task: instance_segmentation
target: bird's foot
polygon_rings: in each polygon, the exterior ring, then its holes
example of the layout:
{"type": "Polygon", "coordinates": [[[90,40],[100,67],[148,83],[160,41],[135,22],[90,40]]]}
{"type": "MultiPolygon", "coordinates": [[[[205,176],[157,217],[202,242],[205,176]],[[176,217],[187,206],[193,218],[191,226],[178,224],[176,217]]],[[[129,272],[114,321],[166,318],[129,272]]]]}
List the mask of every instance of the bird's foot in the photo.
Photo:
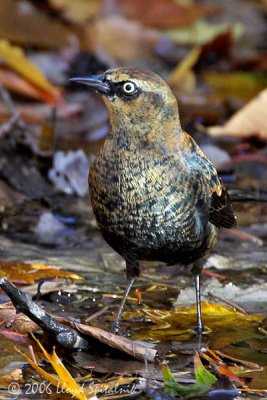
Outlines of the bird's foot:
{"type": "Polygon", "coordinates": [[[198,324],[196,328],[196,333],[197,331],[198,336],[201,336],[203,332],[203,325],[202,324],[198,324]]]}
{"type": "Polygon", "coordinates": [[[197,325],[194,329],[194,331],[199,338],[203,338],[202,337],[207,335],[210,334],[211,331],[209,327],[201,325],[197,325]]]}
{"type": "Polygon", "coordinates": [[[112,323],[110,328],[109,331],[113,334],[119,335],[120,331],[120,324],[119,320],[115,319],[112,323]]]}

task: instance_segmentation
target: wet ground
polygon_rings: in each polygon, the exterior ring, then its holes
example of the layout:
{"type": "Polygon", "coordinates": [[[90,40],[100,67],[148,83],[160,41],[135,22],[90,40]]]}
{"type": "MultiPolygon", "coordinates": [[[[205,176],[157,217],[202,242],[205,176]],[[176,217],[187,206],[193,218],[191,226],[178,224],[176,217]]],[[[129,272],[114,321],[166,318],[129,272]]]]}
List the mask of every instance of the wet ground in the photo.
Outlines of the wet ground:
{"type": "MultiPolygon", "coordinates": [[[[244,237],[236,232],[223,231],[216,247],[207,260],[205,271],[202,276],[203,301],[212,303],[204,303],[203,308],[205,331],[200,344],[195,331],[195,311],[192,307],[195,301],[192,276],[189,270],[179,266],[168,267],[163,265],[146,263],[142,269],[142,274],[134,286],[142,293],[141,302],[137,293],[133,289],[123,315],[122,332],[126,336],[156,343],[160,359],[167,361],[177,381],[189,383],[193,381],[192,358],[196,348],[208,345],[219,352],[239,377],[248,382],[253,389],[264,389],[267,383],[265,378],[266,352],[265,339],[266,335],[267,273],[267,224],[257,214],[265,210],[263,206],[251,205],[250,215],[256,214],[252,225],[241,228],[248,235],[244,237]],[[261,314],[259,320],[247,315],[261,314]]],[[[7,261],[16,261],[37,264],[52,265],[78,274],[85,279],[78,282],[59,279],[46,279],[41,288],[41,295],[39,302],[46,311],[58,316],[68,316],[92,325],[108,329],[118,307],[126,282],[124,274],[124,261],[104,242],[95,225],[87,200],[83,199],[71,204],[75,221],[84,221],[75,226],[65,222],[73,222],[70,218],[70,211],[64,216],[65,229],[55,232],[55,243],[42,243],[46,237],[43,233],[22,232],[10,233],[9,237],[1,236],[0,248],[3,265],[7,261]]],[[[87,352],[73,352],[69,362],[76,368],[93,370],[95,375],[136,375],[154,380],[153,386],[149,386],[150,393],[162,383],[162,374],[159,364],[147,364],[132,359],[113,350],[101,352],[94,350],[87,352]]],[[[13,345],[5,339],[1,342],[3,349],[0,365],[3,372],[12,367],[14,360],[21,362],[22,358],[13,349],[13,345]]],[[[37,290],[37,284],[20,286],[22,290],[34,296],[37,290]]],[[[15,219],[18,227],[24,223],[25,215],[15,219]]],[[[248,211],[247,205],[243,210],[239,206],[241,220],[248,211]]],[[[1,301],[9,300],[2,292],[1,301]]]]}

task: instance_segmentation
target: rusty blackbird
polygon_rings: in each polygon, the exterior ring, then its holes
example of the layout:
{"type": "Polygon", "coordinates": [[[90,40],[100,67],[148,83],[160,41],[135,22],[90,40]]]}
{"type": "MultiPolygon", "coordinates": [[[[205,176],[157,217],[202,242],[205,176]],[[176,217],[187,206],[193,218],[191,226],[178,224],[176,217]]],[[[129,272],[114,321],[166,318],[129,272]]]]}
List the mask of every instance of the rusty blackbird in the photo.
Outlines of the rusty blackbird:
{"type": "Polygon", "coordinates": [[[195,281],[197,310],[197,330],[201,334],[202,328],[199,276],[203,265],[201,260],[215,245],[220,227],[230,228],[236,225],[236,220],[227,191],[219,179],[215,168],[190,135],[185,132],[181,127],[176,99],[166,82],[153,72],[133,67],[117,67],[97,76],[72,78],[71,80],[87,85],[101,94],[109,112],[110,120],[110,128],[104,144],[90,168],[89,183],[92,206],[99,228],[106,242],[125,259],[128,284],[116,318],[112,326],[114,332],[119,332],[119,321],[127,297],[134,281],[140,272],[139,263],[143,260],[159,261],[171,264],[191,265],[195,281]]]}

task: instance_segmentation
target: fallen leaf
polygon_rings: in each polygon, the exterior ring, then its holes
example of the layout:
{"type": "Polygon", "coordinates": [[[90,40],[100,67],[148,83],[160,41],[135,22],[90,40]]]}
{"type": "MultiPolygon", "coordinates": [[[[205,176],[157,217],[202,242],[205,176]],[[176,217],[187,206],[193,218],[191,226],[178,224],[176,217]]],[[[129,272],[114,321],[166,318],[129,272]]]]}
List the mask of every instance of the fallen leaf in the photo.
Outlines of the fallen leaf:
{"type": "Polygon", "coordinates": [[[213,384],[217,381],[217,378],[206,369],[203,365],[201,361],[198,353],[196,353],[194,357],[194,369],[196,380],[195,384],[187,385],[183,385],[176,382],[170,370],[167,366],[163,366],[163,372],[164,384],[165,390],[169,393],[173,395],[190,396],[195,395],[199,395],[208,392],[211,388],[213,384]]]}
{"type": "Polygon", "coordinates": [[[118,398],[118,395],[127,393],[134,394],[138,391],[139,382],[141,387],[139,390],[145,389],[144,381],[142,386],[142,380],[134,377],[122,377],[122,376],[111,379],[102,383],[94,383],[94,379],[86,385],[81,385],[75,381],[59,358],[54,349],[51,355],[48,353],[38,340],[34,337],[37,344],[46,359],[54,369],[57,375],[53,375],[47,372],[26,355],[19,351],[23,355],[25,359],[40,375],[42,377],[53,384],[56,388],[69,393],[75,398],[81,400],[98,399],[97,394],[101,395],[101,398],[105,400],[113,397],[118,398]]]}
{"type": "Polygon", "coordinates": [[[199,45],[203,45],[212,41],[218,36],[227,32],[231,29],[233,41],[242,35],[244,30],[242,24],[237,24],[231,25],[224,23],[216,24],[212,24],[203,20],[199,20],[188,26],[180,28],[172,29],[167,29],[164,34],[176,43],[195,46],[199,45]]]}
{"type": "Polygon", "coordinates": [[[7,89],[13,92],[33,99],[40,100],[48,102],[51,102],[51,95],[46,92],[40,90],[24,78],[13,71],[8,69],[0,68],[0,84],[2,85],[7,89]]]}
{"type": "Polygon", "coordinates": [[[37,324],[36,324],[29,318],[25,314],[17,312],[15,308],[11,302],[0,304],[0,335],[1,335],[9,339],[18,343],[25,343],[29,344],[29,339],[26,335],[31,332],[33,332],[40,329],[37,324]]]}
{"type": "Polygon", "coordinates": [[[61,21],[58,19],[53,18],[38,10],[34,7],[33,2],[24,4],[15,0],[9,0],[7,1],[0,1],[0,37],[8,40],[13,43],[30,46],[35,46],[39,48],[52,49],[60,49],[70,43],[71,35],[75,34],[73,27],[67,26],[61,21]]]}
{"type": "Polygon", "coordinates": [[[209,362],[215,369],[219,375],[223,377],[227,377],[231,382],[233,382],[239,386],[237,387],[247,387],[242,380],[239,379],[232,371],[223,361],[212,349],[207,348],[201,353],[201,357],[209,362]]]}
{"type": "Polygon", "coordinates": [[[0,309],[0,326],[4,325],[8,327],[8,329],[0,329],[0,335],[4,336],[13,341],[21,343],[27,342],[27,337],[25,336],[29,333],[36,332],[34,331],[40,330],[39,326],[31,320],[25,314],[21,313],[17,313],[14,307],[12,309],[6,310],[0,309]]]}
{"type": "Polygon", "coordinates": [[[22,49],[18,47],[12,46],[7,40],[1,39],[0,42],[0,57],[5,63],[7,65],[14,70],[23,77],[47,97],[47,101],[54,103],[58,103],[62,102],[62,97],[61,97],[59,89],[52,85],[46,78],[40,69],[26,57],[22,49]]]}
{"type": "Polygon", "coordinates": [[[40,264],[28,264],[20,262],[12,262],[0,261],[0,278],[4,277],[11,281],[22,284],[32,284],[37,281],[41,279],[52,279],[56,278],[75,279],[82,279],[79,275],[69,272],[61,270],[51,266],[40,264]]]}
{"type": "Polygon", "coordinates": [[[222,135],[231,136],[241,137],[243,138],[251,136],[255,136],[259,137],[262,141],[267,141],[267,127],[266,120],[267,98],[267,89],[265,89],[231,117],[223,126],[215,126],[207,128],[207,132],[212,136],[218,136],[222,135]]]}
{"type": "Polygon", "coordinates": [[[187,6],[179,4],[173,0],[158,0],[155,2],[139,0],[119,0],[119,4],[121,5],[123,11],[128,18],[137,20],[141,22],[145,25],[157,28],[164,29],[168,28],[188,25],[197,19],[207,15],[218,11],[218,7],[202,4],[194,4],[190,6],[187,6]]]}
{"type": "Polygon", "coordinates": [[[266,74],[262,73],[248,72],[238,71],[225,73],[212,71],[209,71],[201,73],[201,77],[206,84],[211,87],[215,94],[224,100],[227,98],[235,98],[240,99],[244,101],[248,101],[252,98],[259,93],[259,91],[265,88],[267,84],[267,79],[266,74]]]}
{"type": "MultiPolygon", "coordinates": [[[[171,310],[158,309],[145,307],[140,308],[133,312],[125,312],[122,317],[127,320],[138,317],[142,317],[150,322],[149,327],[142,329],[136,331],[134,336],[139,339],[150,340],[188,340],[193,334],[192,330],[196,323],[196,306],[189,306],[187,307],[177,307],[171,310]],[[151,327],[151,322],[154,324],[151,327]]],[[[229,343],[235,343],[241,340],[255,336],[255,330],[259,323],[263,318],[263,316],[257,315],[247,315],[232,308],[209,302],[202,302],[202,314],[205,328],[210,330],[210,340],[213,348],[219,348],[224,346],[229,343]]]]}
{"type": "Polygon", "coordinates": [[[87,22],[91,19],[96,16],[96,15],[100,10],[102,4],[102,0],[75,0],[75,2],[72,0],[49,0],[49,2],[55,9],[63,14],[64,18],[72,22],[81,23],[87,22]]]}
{"type": "Polygon", "coordinates": [[[130,21],[120,16],[110,15],[97,20],[93,28],[89,28],[88,35],[94,43],[96,50],[100,50],[119,63],[125,63],[136,62],[136,60],[145,60],[153,58],[153,53],[162,36],[160,33],[155,30],[143,27],[139,22],[134,21],[130,21]]]}
{"type": "Polygon", "coordinates": [[[203,44],[201,48],[201,58],[207,56],[207,60],[209,60],[210,55],[214,56],[218,58],[225,58],[229,59],[231,56],[231,49],[234,39],[232,29],[231,29],[224,31],[220,32],[213,38],[209,41],[203,44]]]}
{"type": "MultiPolygon", "coordinates": [[[[262,367],[267,365],[266,360],[266,349],[264,353],[264,351],[258,351],[250,347],[248,343],[250,338],[247,339],[249,340],[244,340],[232,345],[228,345],[223,348],[222,352],[224,356],[233,358],[237,360],[242,360],[243,364],[246,362],[250,364],[257,364],[260,370],[261,369],[262,371],[262,367]]],[[[211,343],[212,346],[217,343],[211,343]]]]}
{"type": "MultiPolygon", "coordinates": [[[[93,337],[101,342],[128,354],[140,360],[146,360],[144,361],[154,362],[157,354],[157,350],[149,343],[139,341],[135,341],[109,332],[99,328],[74,322],[69,320],[67,321],[65,320],[66,323],[70,324],[71,327],[76,328],[80,332],[86,335],[93,337]]],[[[63,320],[59,320],[63,322],[63,320]]]]}
{"type": "Polygon", "coordinates": [[[249,386],[249,389],[261,391],[265,393],[266,395],[267,391],[267,367],[266,364],[264,368],[262,371],[256,372],[251,372],[243,375],[249,377],[249,379],[252,379],[249,386]]]}
{"type": "Polygon", "coordinates": [[[201,51],[200,48],[193,48],[186,56],[175,68],[169,76],[167,81],[174,93],[178,92],[180,94],[181,92],[185,93],[189,93],[194,91],[196,87],[196,77],[192,69],[198,60],[201,51]]]}
{"type": "Polygon", "coordinates": [[[61,361],[58,357],[54,349],[51,355],[47,352],[38,340],[33,336],[39,348],[42,352],[45,358],[52,366],[58,375],[56,376],[46,372],[43,368],[39,367],[38,364],[25,354],[20,351],[19,352],[32,367],[43,377],[54,385],[55,387],[72,394],[73,397],[80,400],[89,400],[85,394],[82,386],[78,385],[74,379],[70,374],[61,361]]]}

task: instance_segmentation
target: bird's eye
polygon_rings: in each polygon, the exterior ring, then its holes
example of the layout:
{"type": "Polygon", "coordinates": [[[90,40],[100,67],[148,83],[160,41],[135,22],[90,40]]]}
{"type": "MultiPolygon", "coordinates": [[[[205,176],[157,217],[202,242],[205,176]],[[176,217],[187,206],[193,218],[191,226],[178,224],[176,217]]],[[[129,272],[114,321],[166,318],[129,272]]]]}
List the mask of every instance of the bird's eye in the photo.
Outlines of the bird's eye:
{"type": "Polygon", "coordinates": [[[137,89],[135,84],[132,82],[125,82],[122,87],[122,89],[125,95],[131,95],[135,93],[137,89]]]}

